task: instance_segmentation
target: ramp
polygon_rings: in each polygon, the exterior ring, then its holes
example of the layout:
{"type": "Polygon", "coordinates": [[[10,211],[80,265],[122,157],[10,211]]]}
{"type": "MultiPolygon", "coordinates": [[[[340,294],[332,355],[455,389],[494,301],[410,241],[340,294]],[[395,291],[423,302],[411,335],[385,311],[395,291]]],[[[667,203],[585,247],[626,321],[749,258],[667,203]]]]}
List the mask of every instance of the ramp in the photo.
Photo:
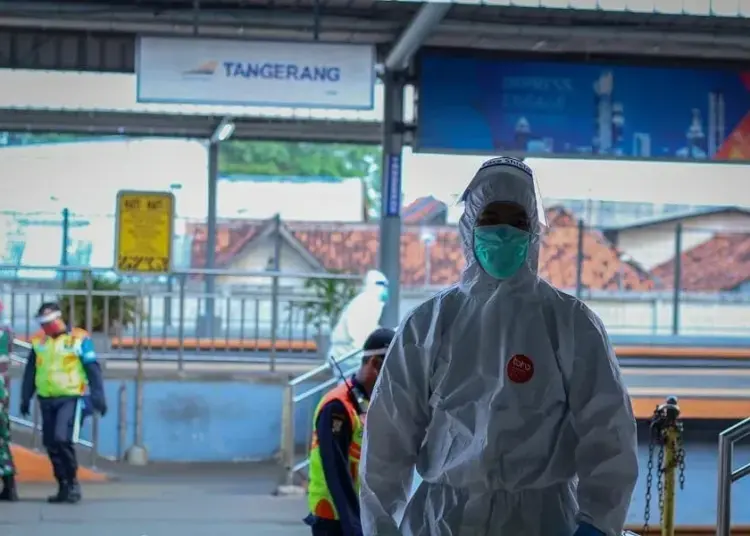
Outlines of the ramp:
{"type": "MultiPolygon", "coordinates": [[[[17,478],[19,482],[26,483],[55,483],[51,465],[46,455],[14,444],[11,448],[16,466],[17,470],[17,478]]],[[[108,480],[105,474],[87,468],[81,467],[78,473],[79,480],[83,482],[104,482],[108,480]]]]}

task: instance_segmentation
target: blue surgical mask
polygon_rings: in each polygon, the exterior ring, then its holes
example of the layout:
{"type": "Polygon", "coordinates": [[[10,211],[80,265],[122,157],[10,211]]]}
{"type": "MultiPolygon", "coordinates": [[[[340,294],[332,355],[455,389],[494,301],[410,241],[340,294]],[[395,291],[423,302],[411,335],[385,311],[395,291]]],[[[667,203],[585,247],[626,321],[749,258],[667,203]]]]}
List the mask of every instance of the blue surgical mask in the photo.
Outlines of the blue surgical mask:
{"type": "Polygon", "coordinates": [[[494,278],[502,280],[512,277],[526,261],[531,237],[530,233],[509,225],[504,224],[500,225],[476,227],[474,231],[474,240],[473,251],[478,262],[484,271],[494,278]]]}
{"type": "Polygon", "coordinates": [[[388,287],[383,286],[380,290],[379,299],[380,297],[381,302],[385,303],[388,301],[389,293],[388,287]]]}

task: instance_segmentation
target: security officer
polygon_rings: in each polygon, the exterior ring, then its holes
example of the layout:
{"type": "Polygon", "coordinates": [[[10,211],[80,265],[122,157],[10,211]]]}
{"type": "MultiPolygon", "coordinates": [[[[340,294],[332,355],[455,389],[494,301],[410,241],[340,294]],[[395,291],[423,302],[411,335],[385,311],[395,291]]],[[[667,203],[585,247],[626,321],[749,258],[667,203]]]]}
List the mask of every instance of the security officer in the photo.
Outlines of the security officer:
{"type": "Polygon", "coordinates": [[[21,413],[28,416],[32,396],[36,393],[41,410],[43,443],[47,450],[59,488],[57,494],[47,498],[51,503],[78,503],[81,498],[81,490],[77,478],[78,465],[74,445],[74,430],[80,426],[85,404],[89,400],[95,411],[104,416],[107,411],[101,370],[96,358],[93,342],[86,331],[68,327],[62,318],[62,311],[57,303],[43,303],[39,310],[37,318],[43,330],[32,337],[32,346],[24,373],[22,390],[21,413]],[[90,397],[84,396],[88,384],[90,397]]]}
{"type": "Polygon", "coordinates": [[[363,355],[360,368],[353,376],[330,391],[322,399],[315,410],[310,458],[308,497],[310,515],[304,520],[312,529],[313,536],[363,536],[359,516],[359,464],[365,416],[371,393],[377,379],[386,352],[395,335],[393,329],[379,328],[370,334],[363,346],[363,355]]]}

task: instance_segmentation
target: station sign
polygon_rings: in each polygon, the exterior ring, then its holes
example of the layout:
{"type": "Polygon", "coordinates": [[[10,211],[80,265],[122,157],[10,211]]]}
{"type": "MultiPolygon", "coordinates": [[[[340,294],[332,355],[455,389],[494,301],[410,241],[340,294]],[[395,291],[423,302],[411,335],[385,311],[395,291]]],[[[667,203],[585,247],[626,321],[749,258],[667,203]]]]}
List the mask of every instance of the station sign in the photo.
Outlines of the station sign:
{"type": "Polygon", "coordinates": [[[416,145],[418,151],[542,157],[546,156],[703,161],[750,161],[750,73],[718,68],[657,67],[619,64],[585,63],[497,59],[429,51],[421,56],[419,63],[418,127],[416,145]]]}
{"type": "Polygon", "coordinates": [[[389,154],[387,158],[387,163],[385,171],[386,177],[385,184],[386,190],[384,198],[384,216],[389,217],[400,216],[402,205],[402,159],[401,154],[389,154]]]}
{"type": "Polygon", "coordinates": [[[174,232],[175,202],[174,195],[170,192],[128,191],[120,191],[117,196],[116,209],[115,266],[117,272],[132,274],[168,274],[172,268],[174,232]]]}
{"type": "Polygon", "coordinates": [[[373,45],[310,42],[284,42],[179,38],[140,36],[136,42],[137,102],[203,105],[228,105],[351,109],[372,109],[374,105],[375,63],[375,50],[373,45]]]}

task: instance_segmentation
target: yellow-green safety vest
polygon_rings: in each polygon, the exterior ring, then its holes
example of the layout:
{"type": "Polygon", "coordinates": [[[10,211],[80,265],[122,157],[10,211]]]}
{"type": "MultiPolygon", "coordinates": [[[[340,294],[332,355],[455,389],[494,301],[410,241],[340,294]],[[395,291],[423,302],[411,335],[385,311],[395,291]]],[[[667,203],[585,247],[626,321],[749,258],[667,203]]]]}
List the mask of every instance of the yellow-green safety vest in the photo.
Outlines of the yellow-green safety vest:
{"type": "Polygon", "coordinates": [[[76,328],[67,333],[54,338],[39,333],[32,338],[32,345],[36,358],[36,371],[35,384],[37,396],[45,398],[84,395],[87,383],[87,379],[81,358],[81,345],[83,340],[88,337],[88,332],[76,328]]]}
{"type": "Polygon", "coordinates": [[[334,400],[340,401],[346,409],[349,416],[353,433],[348,454],[349,468],[356,493],[359,493],[360,484],[359,479],[359,467],[363,434],[364,430],[364,423],[350,397],[351,382],[347,381],[333,389],[323,397],[315,410],[310,455],[308,494],[308,502],[311,513],[323,519],[338,520],[339,516],[328,488],[320,454],[317,430],[317,420],[320,412],[324,405],[334,400]]]}

